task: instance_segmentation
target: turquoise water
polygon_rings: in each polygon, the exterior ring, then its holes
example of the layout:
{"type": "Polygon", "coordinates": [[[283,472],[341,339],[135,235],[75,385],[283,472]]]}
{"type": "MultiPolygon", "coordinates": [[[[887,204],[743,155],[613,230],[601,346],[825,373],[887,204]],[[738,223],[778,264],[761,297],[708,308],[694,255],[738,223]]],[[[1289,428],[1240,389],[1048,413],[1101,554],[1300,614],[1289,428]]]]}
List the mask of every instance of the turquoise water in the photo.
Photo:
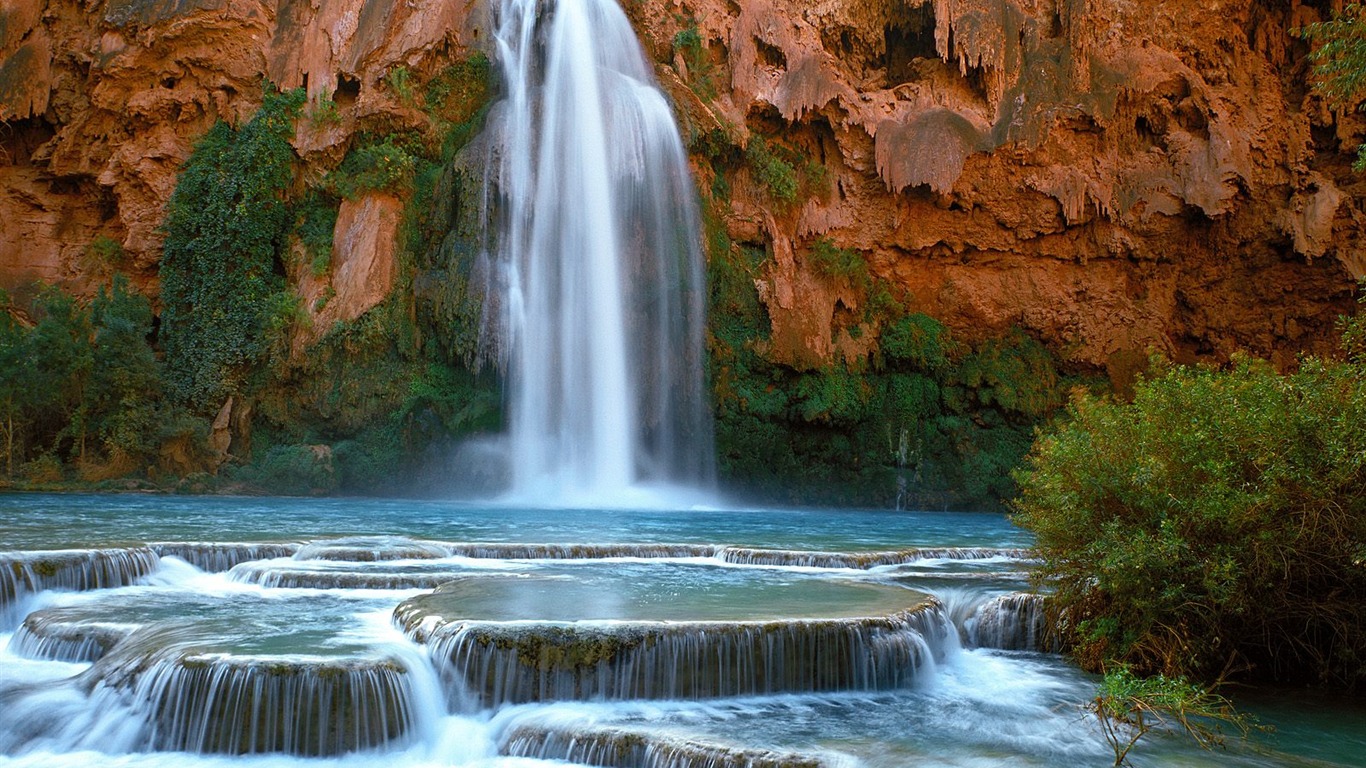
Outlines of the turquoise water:
{"type": "Polygon", "coordinates": [[[363,499],[292,499],[162,496],[158,495],[0,494],[0,549],[55,549],[157,541],[286,541],[360,535],[402,535],[438,541],[569,543],[696,543],[811,550],[862,551],[923,546],[1028,547],[1031,540],[1026,532],[1007,524],[1003,516],[971,513],[900,513],[885,511],[825,511],[758,509],[621,510],[545,509],[443,501],[363,499]]]}
{"type": "MultiPolygon", "coordinates": [[[[565,766],[554,754],[514,757],[510,737],[528,727],[588,741],[611,729],[694,749],[789,753],[833,767],[966,766],[1098,766],[1113,759],[1084,708],[1097,682],[1058,656],[967,647],[957,636],[931,641],[912,682],[894,689],[680,700],[556,701],[471,711],[427,657],[427,648],[403,636],[390,617],[395,607],[444,585],[453,614],[511,626],[550,622],[572,634],[578,622],[761,621],[890,614],[933,594],[960,627],[988,598],[1026,589],[1029,562],[1002,550],[1028,547],[1031,538],[999,515],[795,510],[548,510],[431,501],[19,494],[0,496],[0,560],[32,562],[16,552],[170,542],[290,542],[285,556],[239,554],[236,567],[208,574],[172,556],[126,586],[82,592],[39,591],[12,600],[12,623],[0,627],[0,768],[101,765],[152,768],[305,768],[327,766],[565,766]],[[158,700],[138,686],[140,644],[123,648],[116,671],[134,675],[122,684],[101,661],[75,663],[20,656],[14,633],[23,619],[78,636],[83,625],[141,629],[147,649],[168,637],[191,669],[155,677],[163,687],[204,666],[196,696],[222,663],[249,689],[252,675],[272,674],[270,666],[243,667],[239,660],[337,660],[398,677],[409,716],[401,736],[354,753],[322,757],[198,754],[159,751],[155,742],[158,700]],[[721,557],[721,546],[848,553],[951,547],[989,548],[858,568],[740,564],[721,557]],[[575,559],[570,547],[544,548],[558,559],[540,559],[534,546],[469,555],[472,542],[592,546],[613,556],[575,559]]],[[[1143,766],[1358,766],[1366,752],[1366,709],[1360,702],[1285,691],[1238,694],[1238,701],[1278,730],[1220,753],[1203,753],[1175,735],[1153,734],[1140,743],[1134,762],[1143,766]]],[[[330,671],[295,665],[285,701],[326,693],[330,671]]],[[[697,758],[676,768],[712,764],[697,758]]]]}

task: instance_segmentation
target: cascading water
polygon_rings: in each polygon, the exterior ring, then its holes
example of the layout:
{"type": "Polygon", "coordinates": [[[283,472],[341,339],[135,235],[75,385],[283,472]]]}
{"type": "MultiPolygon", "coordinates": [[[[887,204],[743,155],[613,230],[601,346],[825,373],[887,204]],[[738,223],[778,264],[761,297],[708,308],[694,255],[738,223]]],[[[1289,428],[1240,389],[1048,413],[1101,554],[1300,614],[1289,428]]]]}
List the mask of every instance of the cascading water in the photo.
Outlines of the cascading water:
{"type": "Polygon", "coordinates": [[[542,501],[620,504],[642,485],[706,487],[712,479],[711,421],[704,397],[702,368],[703,278],[699,220],[685,154],[668,104],[657,86],[627,18],[613,0],[500,0],[495,5],[496,52],[506,91],[490,117],[491,139],[486,190],[492,248],[484,343],[509,373],[510,471],[514,495],[542,501]]]}
{"type": "MultiPolygon", "coordinates": [[[[643,768],[891,768],[930,764],[1084,768],[1113,758],[1079,707],[1094,697],[1096,680],[1042,650],[1046,617],[1022,570],[1027,536],[998,515],[870,512],[549,510],[445,502],[0,494],[0,539],[23,548],[0,557],[0,768],[252,768],[345,768],[354,766],[516,768],[548,763],[643,768]],[[315,538],[323,510],[328,538],[315,538]]],[[[1335,702],[1333,715],[1313,714],[1309,725],[1276,718],[1278,744],[1234,745],[1217,756],[1219,766],[1356,766],[1366,743],[1366,709],[1335,702]]],[[[1213,765],[1191,744],[1154,735],[1140,757],[1149,765],[1213,765]]],[[[1285,698],[1300,714],[1313,703],[1285,698]]]]}

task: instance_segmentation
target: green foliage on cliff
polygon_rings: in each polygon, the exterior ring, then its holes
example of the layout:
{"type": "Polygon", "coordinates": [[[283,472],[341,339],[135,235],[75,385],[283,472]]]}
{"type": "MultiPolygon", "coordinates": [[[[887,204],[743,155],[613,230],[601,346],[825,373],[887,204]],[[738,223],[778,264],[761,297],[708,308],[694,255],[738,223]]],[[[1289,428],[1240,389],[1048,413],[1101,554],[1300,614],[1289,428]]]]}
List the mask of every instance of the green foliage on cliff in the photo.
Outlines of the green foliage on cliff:
{"type": "Polygon", "coordinates": [[[772,197],[776,202],[791,203],[796,202],[799,186],[795,165],[779,151],[775,151],[762,136],[755,136],[746,144],[745,158],[756,180],[772,197]]]}
{"type": "MultiPolygon", "coordinates": [[[[457,435],[496,426],[501,417],[496,382],[466,370],[463,356],[471,345],[467,325],[453,329],[441,305],[417,294],[465,294],[469,229],[454,226],[478,206],[454,159],[481,124],[491,93],[487,60],[479,57],[450,65],[424,83],[416,72],[390,82],[429,117],[428,124],[385,135],[360,134],[340,166],[323,176],[304,174],[290,143],[304,107],[303,92],[266,93],[260,111],[239,128],[219,123],[200,140],[184,168],[168,209],[161,276],[164,311],[156,334],[149,304],[120,279],[88,304],[49,290],[26,313],[0,313],[0,469],[6,476],[71,483],[123,476],[149,477],[166,487],[254,489],[285,493],[411,491],[425,454],[457,435]],[[338,209],[345,199],[383,190],[405,199],[393,293],[360,317],[317,332],[322,339],[306,350],[295,348],[310,314],[285,277],[329,279],[338,209]],[[234,396],[229,457],[209,448],[210,423],[229,395],[234,396]],[[309,264],[291,263],[299,244],[309,264]],[[158,362],[151,340],[161,343],[165,364],[158,362]],[[18,323],[20,316],[36,319],[32,328],[18,323]]],[[[90,250],[102,270],[117,266],[112,245],[96,240],[90,250]]],[[[464,299],[455,313],[467,318],[469,301],[464,299]]]]}
{"type": "Polygon", "coordinates": [[[330,194],[349,199],[356,199],[368,193],[378,191],[398,192],[407,188],[412,182],[417,169],[418,158],[394,136],[388,135],[383,137],[365,136],[347,155],[339,167],[328,175],[325,186],[330,194]]]}
{"type": "Polygon", "coordinates": [[[257,409],[251,461],[233,472],[234,479],[287,492],[413,492],[429,451],[438,450],[455,436],[496,428],[501,420],[499,389],[492,375],[477,376],[467,368],[475,342],[470,317],[478,318],[467,285],[468,258],[475,235],[466,221],[478,207],[477,191],[457,157],[481,124],[491,95],[488,60],[480,56],[445,67],[424,85],[409,72],[402,85],[431,121],[426,129],[383,135],[361,135],[342,163],[310,195],[325,201],[383,191],[398,194],[404,201],[395,284],[390,297],[361,316],[327,329],[305,355],[289,356],[259,371],[251,389],[257,409]],[[292,486],[283,480],[293,474],[307,479],[292,486]]]}
{"type": "MultiPolygon", "coordinates": [[[[1316,47],[1309,56],[1315,65],[1316,88],[1334,106],[1347,109],[1359,109],[1366,94],[1366,13],[1360,4],[1352,2],[1330,20],[1307,25],[1299,30],[1300,34],[1314,43],[1316,47]]],[[[1366,143],[1359,147],[1354,168],[1359,171],[1366,170],[1366,143]]]]}
{"type": "Polygon", "coordinates": [[[180,177],[168,207],[162,265],[162,342],[165,353],[167,386],[170,396],[204,414],[241,389],[247,372],[265,353],[270,340],[266,334],[273,307],[272,296],[284,289],[279,255],[294,222],[284,193],[293,179],[295,155],[289,141],[304,98],[302,89],[282,94],[268,93],[260,110],[240,131],[220,122],[197,144],[180,177]]]}
{"type": "Polygon", "coordinates": [[[1297,372],[1280,376],[1265,362],[1241,357],[1228,370],[1161,365],[1136,386],[1132,403],[1078,394],[1067,408],[1067,418],[1039,439],[1018,476],[1021,488],[1014,519],[1037,534],[1043,583],[1056,590],[1056,605],[1066,616],[1067,640],[1083,665],[1094,670],[1118,660],[1142,674],[1162,673],[1209,681],[1231,673],[1256,679],[1357,686],[1366,681],[1366,370],[1359,359],[1345,364],[1306,358],[1297,372]]]}
{"type": "Polygon", "coordinates": [[[817,371],[799,371],[766,359],[769,318],[755,286],[767,257],[762,250],[732,246],[713,216],[707,220],[711,252],[709,349],[715,401],[719,473],[733,488],[784,501],[967,508],[996,508],[1016,490],[1009,474],[1028,449],[1035,428],[1061,406],[1068,383],[1045,348],[1021,331],[974,343],[958,342],[942,324],[923,314],[906,313],[868,272],[862,257],[823,240],[816,243],[808,257],[816,274],[845,280],[864,293],[867,310],[857,324],[879,334],[875,351],[867,363],[838,363],[817,371]]]}
{"type": "Polygon", "coordinates": [[[334,245],[333,240],[340,202],[336,197],[323,190],[313,189],[308,191],[297,206],[295,233],[310,258],[309,270],[314,277],[323,277],[329,270],[334,245]]]}
{"type": "Polygon", "coordinates": [[[687,19],[687,26],[676,33],[672,40],[673,52],[683,60],[692,89],[704,100],[716,99],[718,91],[717,75],[705,42],[700,33],[695,20],[687,19]]]}

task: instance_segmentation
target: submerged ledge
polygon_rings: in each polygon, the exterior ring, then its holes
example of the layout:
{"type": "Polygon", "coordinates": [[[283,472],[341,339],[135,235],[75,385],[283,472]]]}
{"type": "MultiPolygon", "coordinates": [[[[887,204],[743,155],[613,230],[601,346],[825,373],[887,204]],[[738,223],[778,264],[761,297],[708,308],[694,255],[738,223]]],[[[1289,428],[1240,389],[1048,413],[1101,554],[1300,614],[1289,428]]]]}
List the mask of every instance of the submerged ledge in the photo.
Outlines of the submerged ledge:
{"type": "Polygon", "coordinates": [[[400,661],[388,658],[317,659],[304,657],[257,657],[210,654],[177,646],[175,631],[137,632],[84,673],[86,687],[104,686],[118,693],[145,722],[147,749],[233,755],[283,752],[303,756],[329,756],[375,748],[410,733],[418,716],[410,674],[400,661]]]}
{"type": "Polygon", "coordinates": [[[817,755],[756,749],[745,749],[619,728],[561,728],[548,725],[531,724],[514,727],[502,736],[499,747],[500,753],[507,756],[553,760],[611,768],[677,768],[681,766],[705,766],[709,768],[839,768],[843,763],[817,755]]]}
{"type": "Polygon", "coordinates": [[[47,590],[82,591],[127,586],[157,570],[160,563],[158,555],[149,547],[29,551],[0,553],[0,618],[8,613],[7,609],[25,595],[47,590]]]}
{"type": "MultiPolygon", "coordinates": [[[[694,699],[793,692],[890,689],[908,684],[925,664],[941,657],[957,632],[934,597],[899,588],[873,587],[869,607],[897,602],[899,607],[878,610],[872,615],[853,615],[855,607],[835,615],[756,621],[602,619],[590,617],[580,620],[491,619],[470,616],[461,588],[489,587],[502,580],[513,590],[529,581],[560,582],[521,577],[448,584],[439,591],[403,602],[394,612],[396,624],[412,639],[427,646],[455,707],[492,707],[507,703],[594,699],[694,699]]],[[[577,599],[566,591],[565,600],[577,599]]]]}

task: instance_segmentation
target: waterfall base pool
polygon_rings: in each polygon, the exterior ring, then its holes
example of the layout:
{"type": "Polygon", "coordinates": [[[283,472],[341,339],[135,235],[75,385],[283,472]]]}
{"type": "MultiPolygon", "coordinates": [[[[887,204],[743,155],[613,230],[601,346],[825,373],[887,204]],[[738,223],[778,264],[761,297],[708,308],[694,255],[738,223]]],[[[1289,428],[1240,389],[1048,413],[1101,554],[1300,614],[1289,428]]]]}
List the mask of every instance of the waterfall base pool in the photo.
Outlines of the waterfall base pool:
{"type": "MultiPolygon", "coordinates": [[[[0,767],[85,765],[210,768],[334,766],[529,766],[557,764],[686,768],[741,766],[1091,766],[1109,764],[1113,756],[1083,709],[1097,681],[1050,653],[1027,590],[1029,536],[998,515],[784,510],[548,510],[417,501],[14,494],[0,500],[0,767]]],[[[1239,700],[1279,731],[1220,753],[1204,753],[1176,735],[1153,734],[1142,741],[1133,762],[1148,766],[1351,766],[1366,752],[1366,706],[1297,692],[1256,692],[1239,700]]]]}

